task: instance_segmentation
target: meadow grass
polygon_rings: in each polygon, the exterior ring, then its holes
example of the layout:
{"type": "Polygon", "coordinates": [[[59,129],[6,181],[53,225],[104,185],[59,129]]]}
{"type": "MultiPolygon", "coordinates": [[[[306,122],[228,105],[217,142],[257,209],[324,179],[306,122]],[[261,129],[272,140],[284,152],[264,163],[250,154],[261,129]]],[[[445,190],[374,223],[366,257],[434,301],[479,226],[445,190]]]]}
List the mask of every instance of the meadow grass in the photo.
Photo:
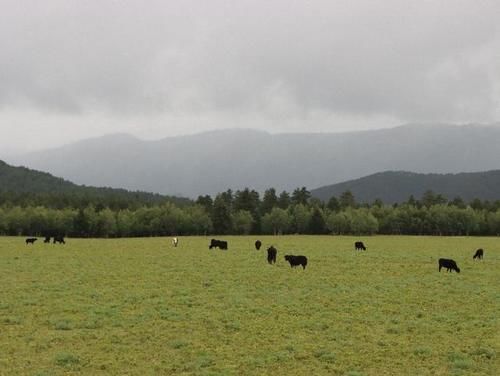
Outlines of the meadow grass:
{"type": "Polygon", "coordinates": [[[68,239],[66,245],[38,244],[26,246],[22,237],[0,237],[0,375],[268,375],[498,375],[500,371],[500,239],[484,237],[396,237],[279,236],[260,238],[264,244],[259,252],[252,246],[257,237],[221,237],[229,242],[229,251],[208,250],[209,237],[181,237],[178,248],[172,247],[168,238],[116,239],[68,239]],[[291,269],[282,257],[286,254],[304,254],[310,259],[307,269],[291,269]],[[454,258],[462,273],[438,272],[437,259],[441,257],[454,258]],[[278,249],[277,265],[267,265],[265,249],[272,244],[278,249]],[[484,261],[472,261],[472,255],[479,246],[485,249],[484,261]],[[364,240],[367,252],[353,251],[354,240],[364,240]]]}

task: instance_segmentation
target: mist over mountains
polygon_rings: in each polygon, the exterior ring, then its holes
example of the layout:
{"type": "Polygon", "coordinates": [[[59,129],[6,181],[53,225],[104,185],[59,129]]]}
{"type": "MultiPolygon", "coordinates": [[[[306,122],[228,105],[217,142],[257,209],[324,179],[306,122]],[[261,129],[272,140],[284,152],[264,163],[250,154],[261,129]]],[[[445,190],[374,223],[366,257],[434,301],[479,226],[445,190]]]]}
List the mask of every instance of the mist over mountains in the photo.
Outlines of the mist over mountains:
{"type": "Polygon", "coordinates": [[[342,182],[383,171],[410,171],[420,173],[453,173],[491,170],[500,168],[500,126],[407,125],[395,128],[343,133],[270,134],[262,131],[236,129],[215,131],[186,136],[171,137],[155,141],[145,141],[126,134],[119,134],[84,140],[58,148],[26,154],[8,159],[10,163],[48,172],[80,184],[115,187],[189,197],[248,187],[261,191],[271,187],[281,190],[290,190],[303,185],[310,189],[342,182]]]}

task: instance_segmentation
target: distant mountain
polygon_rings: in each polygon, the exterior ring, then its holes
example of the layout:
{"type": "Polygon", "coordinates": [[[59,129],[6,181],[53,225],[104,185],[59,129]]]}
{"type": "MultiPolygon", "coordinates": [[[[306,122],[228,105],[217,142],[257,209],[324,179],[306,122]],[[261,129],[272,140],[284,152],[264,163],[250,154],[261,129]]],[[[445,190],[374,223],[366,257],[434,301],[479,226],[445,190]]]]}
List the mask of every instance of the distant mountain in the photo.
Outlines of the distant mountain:
{"type": "Polygon", "coordinates": [[[324,201],[328,201],[333,196],[338,197],[347,190],[351,191],[357,202],[370,203],[377,199],[389,204],[406,201],[412,194],[417,200],[428,190],[441,194],[450,200],[456,197],[461,197],[464,201],[469,202],[476,198],[493,201],[500,200],[500,170],[483,172],[451,174],[422,174],[400,171],[390,171],[378,173],[361,178],[312,190],[311,195],[324,201]]]}
{"type": "Polygon", "coordinates": [[[115,135],[86,140],[59,148],[24,155],[10,161],[17,165],[23,165],[49,172],[81,184],[116,187],[192,197],[248,187],[261,191],[270,187],[289,190],[303,186],[313,188],[357,178],[381,171],[392,170],[403,170],[421,173],[453,173],[491,170],[500,168],[500,126],[408,125],[389,129],[341,133],[274,134],[252,130],[222,130],[193,135],[167,138],[156,141],[143,141],[127,135],[115,135]]]}
{"type": "Polygon", "coordinates": [[[22,167],[17,167],[11,166],[0,160],[0,192],[10,192],[19,196],[25,194],[33,194],[29,197],[34,198],[34,202],[37,202],[36,197],[43,197],[44,201],[49,196],[54,197],[63,196],[83,198],[86,202],[112,202],[116,203],[125,202],[132,202],[140,204],[150,204],[170,201],[181,204],[190,201],[184,198],[163,196],[158,194],[143,192],[132,192],[124,189],[100,188],[78,185],[66,180],[54,176],[48,173],[38,171],[22,167]]]}

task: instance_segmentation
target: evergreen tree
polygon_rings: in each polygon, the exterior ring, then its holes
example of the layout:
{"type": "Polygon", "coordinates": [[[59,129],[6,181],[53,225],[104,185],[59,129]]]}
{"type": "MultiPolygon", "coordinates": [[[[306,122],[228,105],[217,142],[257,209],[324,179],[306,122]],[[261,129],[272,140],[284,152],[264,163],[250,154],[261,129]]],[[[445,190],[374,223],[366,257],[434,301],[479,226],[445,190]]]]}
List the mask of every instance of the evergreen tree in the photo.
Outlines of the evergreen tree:
{"type": "Polygon", "coordinates": [[[262,202],[261,207],[261,213],[264,214],[269,213],[274,207],[278,207],[278,198],[276,194],[276,190],[273,188],[268,188],[264,193],[262,202]]]}
{"type": "Polygon", "coordinates": [[[424,206],[428,208],[429,208],[434,205],[438,205],[445,204],[447,201],[445,197],[444,197],[440,194],[436,194],[431,190],[427,190],[423,195],[421,201],[424,206]]]}
{"type": "Polygon", "coordinates": [[[414,196],[412,195],[410,195],[409,199],[407,201],[408,205],[415,206],[417,206],[417,202],[414,196]]]}
{"type": "Polygon", "coordinates": [[[201,196],[201,195],[197,197],[196,204],[201,206],[204,207],[207,213],[211,213],[213,205],[213,201],[210,195],[201,196]]]}
{"type": "Polygon", "coordinates": [[[326,229],[327,229],[324,217],[324,215],[320,208],[316,207],[314,207],[312,213],[311,218],[309,222],[309,233],[314,234],[322,234],[326,233],[326,229]]]}
{"type": "Polygon", "coordinates": [[[470,206],[475,210],[482,210],[483,208],[483,204],[481,200],[477,198],[476,198],[470,202],[470,206]]]}
{"type": "Polygon", "coordinates": [[[451,202],[450,200],[449,205],[454,206],[461,209],[465,209],[466,207],[466,205],[464,201],[460,197],[455,197],[451,202]]]}
{"type": "Polygon", "coordinates": [[[310,192],[305,188],[307,187],[300,187],[302,188],[297,188],[293,191],[291,199],[292,203],[296,205],[300,204],[305,205],[307,205],[309,200],[311,196],[310,192]]]}
{"type": "Polygon", "coordinates": [[[340,206],[342,209],[351,208],[355,208],[356,204],[354,196],[350,190],[346,190],[348,191],[343,192],[340,197],[339,200],[340,206]]]}
{"type": "MultiPolygon", "coordinates": [[[[233,206],[233,199],[234,201],[233,193],[231,189],[229,189],[225,192],[223,192],[219,194],[220,198],[224,201],[230,210],[232,210],[233,206]]],[[[214,204],[215,206],[215,201],[214,204]]]]}
{"type": "Polygon", "coordinates": [[[282,191],[278,199],[278,207],[282,209],[286,209],[290,206],[291,202],[290,196],[288,192],[284,191],[282,191]]]}
{"type": "Polygon", "coordinates": [[[74,225],[73,225],[76,236],[85,237],[89,236],[90,230],[90,224],[88,219],[83,209],[80,208],[74,220],[74,225]]]}
{"type": "Polygon", "coordinates": [[[334,196],[332,196],[329,200],[327,204],[327,208],[333,212],[337,212],[340,211],[341,208],[339,200],[334,196]]]}
{"type": "Polygon", "coordinates": [[[231,233],[232,229],[231,207],[228,203],[228,196],[226,191],[226,194],[222,193],[222,194],[217,195],[214,201],[212,213],[211,218],[213,225],[214,233],[223,235],[231,233]]]}
{"type": "Polygon", "coordinates": [[[261,204],[259,194],[257,191],[246,188],[241,191],[237,191],[234,197],[233,204],[233,212],[237,212],[242,210],[250,213],[252,217],[252,232],[256,233],[260,232],[260,212],[259,212],[261,204]]]}

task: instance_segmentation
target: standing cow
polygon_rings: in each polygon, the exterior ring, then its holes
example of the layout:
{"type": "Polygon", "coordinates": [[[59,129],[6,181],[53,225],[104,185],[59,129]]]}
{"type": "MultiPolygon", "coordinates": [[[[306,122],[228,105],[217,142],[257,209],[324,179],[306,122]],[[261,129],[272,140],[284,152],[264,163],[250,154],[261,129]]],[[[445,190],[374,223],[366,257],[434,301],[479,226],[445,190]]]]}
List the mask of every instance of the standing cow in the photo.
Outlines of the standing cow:
{"type": "Polygon", "coordinates": [[[272,264],[276,263],[277,253],[277,249],[273,246],[272,246],[267,249],[267,260],[269,264],[272,264]]]}
{"type": "Polygon", "coordinates": [[[55,236],[54,236],[53,240],[53,244],[57,243],[61,244],[65,244],[64,236],[62,235],[57,235],[55,236]]]}
{"type": "Polygon", "coordinates": [[[255,243],[255,246],[256,250],[260,250],[261,246],[262,246],[262,242],[259,240],[258,239],[255,243]]]}
{"type": "Polygon", "coordinates": [[[177,247],[178,243],[178,239],[177,237],[173,237],[172,240],[172,245],[175,247],[177,247]]]}
{"type": "Polygon", "coordinates": [[[28,238],[25,240],[26,244],[26,245],[31,244],[33,245],[35,242],[36,241],[39,239],[35,238],[28,238]]]}
{"type": "Polygon", "coordinates": [[[285,260],[289,262],[291,267],[293,268],[299,265],[301,265],[305,270],[308,260],[307,262],[307,257],[300,255],[294,256],[296,255],[286,255],[284,256],[285,260]]]}

